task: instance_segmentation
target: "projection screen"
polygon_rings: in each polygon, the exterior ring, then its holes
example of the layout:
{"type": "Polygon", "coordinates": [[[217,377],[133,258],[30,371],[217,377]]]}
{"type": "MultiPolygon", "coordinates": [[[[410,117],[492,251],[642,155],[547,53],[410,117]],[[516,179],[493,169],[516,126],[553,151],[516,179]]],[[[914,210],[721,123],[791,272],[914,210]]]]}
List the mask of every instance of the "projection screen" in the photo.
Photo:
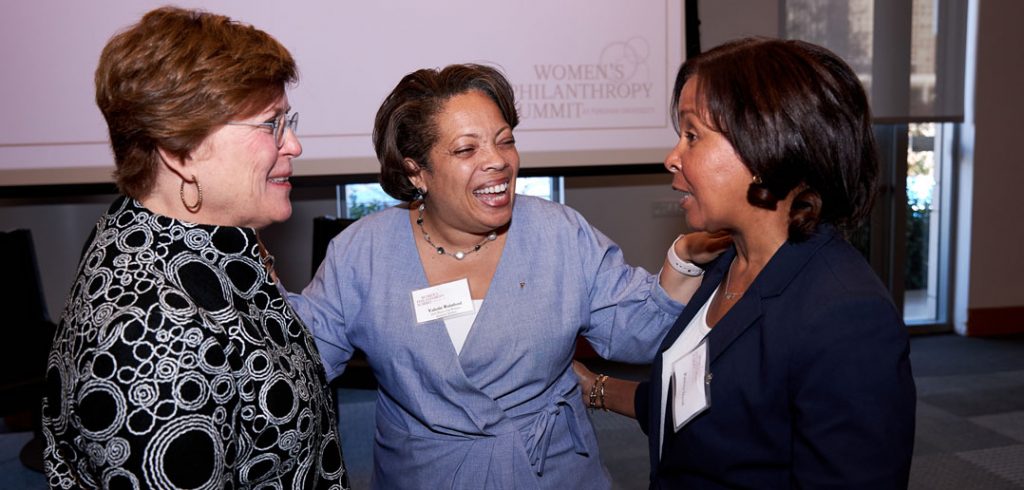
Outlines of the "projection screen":
{"type": "MultiPolygon", "coordinates": [[[[389,0],[370,2],[316,0],[292,2],[210,0],[175,2],[182,7],[196,7],[229,16],[267,31],[292,51],[300,67],[300,83],[288,91],[291,104],[301,115],[299,134],[304,150],[294,167],[297,176],[375,174],[378,170],[370,139],[373,118],[380,101],[402,76],[416,69],[465,62],[487,63],[503,70],[515,87],[522,122],[515,132],[524,168],[559,168],[657,163],[677,138],[667,114],[673,75],[684,57],[684,14],[681,0],[526,0],[501,2],[389,0]]],[[[6,9],[0,36],[4,69],[0,76],[6,102],[14,108],[3,117],[0,135],[0,179],[3,186],[109,183],[113,164],[104,121],[94,102],[93,74],[102,45],[117,31],[137,21],[144,12],[166,2],[97,0],[92,2],[41,0],[6,9]]]]}

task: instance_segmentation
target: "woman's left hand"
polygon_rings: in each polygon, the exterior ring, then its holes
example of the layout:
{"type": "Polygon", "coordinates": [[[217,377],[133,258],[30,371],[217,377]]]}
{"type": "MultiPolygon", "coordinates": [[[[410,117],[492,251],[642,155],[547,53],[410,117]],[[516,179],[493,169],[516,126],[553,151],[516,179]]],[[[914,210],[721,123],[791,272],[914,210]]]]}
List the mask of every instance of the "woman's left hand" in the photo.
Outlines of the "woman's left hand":
{"type": "Polygon", "coordinates": [[[584,364],[577,360],[573,360],[572,365],[573,369],[579,380],[582,398],[585,406],[589,406],[589,394],[590,390],[593,385],[595,376],[593,372],[588,369],[584,364]]]}
{"type": "Polygon", "coordinates": [[[675,270],[675,273],[665,273],[659,274],[659,284],[676,302],[687,303],[700,285],[702,274],[699,264],[704,264],[713,260],[725,251],[732,241],[732,236],[725,232],[710,233],[701,231],[682,235],[674,241],[668,255],[665,260],[663,270],[675,270]]]}
{"type": "Polygon", "coordinates": [[[732,237],[728,232],[722,231],[711,233],[702,231],[688,233],[684,235],[674,243],[675,253],[680,259],[699,264],[705,264],[713,260],[725,251],[732,242],[732,237]]]}
{"type": "Polygon", "coordinates": [[[639,383],[622,379],[602,375],[596,375],[582,363],[574,360],[572,367],[579,380],[584,406],[593,409],[599,408],[603,410],[610,411],[632,418],[636,418],[634,400],[639,383]],[[598,376],[601,378],[600,385],[595,387],[598,376]],[[595,400],[590,399],[592,391],[595,395],[595,400]]]}

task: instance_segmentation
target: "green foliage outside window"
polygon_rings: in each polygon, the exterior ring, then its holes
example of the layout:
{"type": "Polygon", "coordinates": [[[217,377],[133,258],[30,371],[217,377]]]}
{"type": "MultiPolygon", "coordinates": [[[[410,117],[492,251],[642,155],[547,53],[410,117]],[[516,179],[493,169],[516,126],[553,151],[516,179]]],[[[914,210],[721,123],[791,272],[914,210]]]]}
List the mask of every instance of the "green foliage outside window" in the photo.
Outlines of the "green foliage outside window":
{"type": "Polygon", "coordinates": [[[905,290],[926,289],[927,284],[928,245],[930,210],[928,206],[920,200],[914,200],[908,199],[906,212],[907,222],[906,231],[905,290]]]}
{"type": "Polygon", "coordinates": [[[348,212],[348,217],[352,219],[357,219],[392,206],[395,204],[391,202],[381,201],[367,201],[357,202],[355,196],[351,196],[349,200],[347,208],[348,212]]]}

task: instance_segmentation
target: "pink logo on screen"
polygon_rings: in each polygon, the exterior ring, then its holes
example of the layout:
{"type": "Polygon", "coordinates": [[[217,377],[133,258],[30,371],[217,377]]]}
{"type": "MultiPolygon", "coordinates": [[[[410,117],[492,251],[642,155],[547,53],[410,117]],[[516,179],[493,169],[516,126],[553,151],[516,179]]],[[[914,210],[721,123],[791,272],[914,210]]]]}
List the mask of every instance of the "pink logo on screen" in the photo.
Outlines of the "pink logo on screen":
{"type": "Polygon", "coordinates": [[[650,79],[647,61],[650,54],[650,48],[646,40],[642,38],[636,37],[624,42],[612,43],[602,51],[600,59],[602,64],[616,65],[622,68],[621,81],[628,82],[635,78],[646,81],[650,79]]]}
{"type": "Polygon", "coordinates": [[[595,54],[596,61],[585,63],[549,63],[532,65],[531,81],[513,84],[525,128],[554,129],[572,127],[626,127],[645,124],[644,118],[661,115],[662,101],[656,96],[649,63],[651,52],[647,39],[635,37],[628,40],[608,44],[595,54]]]}

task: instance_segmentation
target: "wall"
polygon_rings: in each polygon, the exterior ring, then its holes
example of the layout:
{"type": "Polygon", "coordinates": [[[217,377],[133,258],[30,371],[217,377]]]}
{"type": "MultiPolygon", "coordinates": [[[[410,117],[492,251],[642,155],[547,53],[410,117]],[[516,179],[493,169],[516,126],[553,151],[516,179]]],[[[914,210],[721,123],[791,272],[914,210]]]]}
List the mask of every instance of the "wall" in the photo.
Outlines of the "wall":
{"type": "Polygon", "coordinates": [[[701,48],[705,51],[726,41],[744,37],[757,36],[778,37],[782,31],[781,27],[784,23],[780,20],[781,0],[699,0],[698,4],[701,36],[701,48]]]}
{"type": "MultiPolygon", "coordinates": [[[[1024,160],[1017,140],[1024,131],[1024,99],[1020,96],[1024,81],[1024,63],[1017,47],[1024,45],[1024,30],[1019,29],[1018,20],[1024,17],[1024,3],[1011,0],[980,0],[979,9],[974,145],[966,151],[960,180],[972,183],[973,192],[963,193],[961,205],[969,219],[959,218],[964,242],[960,247],[956,297],[960,305],[956,317],[958,330],[972,335],[1024,330],[1024,289],[1019,283],[1024,274],[1021,245],[1024,241],[1024,208],[1016,205],[1020,184],[1024,179],[1024,160]]],[[[668,188],[667,174],[567,178],[566,203],[580,210],[592,222],[621,245],[629,261],[653,270],[658,268],[668,242],[683,229],[681,217],[653,217],[653,207],[676,197],[668,188]]],[[[75,272],[80,247],[98,216],[104,211],[112,195],[48,199],[0,199],[0,230],[22,227],[33,229],[47,304],[54,317],[58,315],[75,272]]],[[[294,198],[295,216],[286,224],[272,226],[264,233],[269,246],[278,257],[283,282],[294,290],[309,281],[312,217],[335,212],[333,189],[297,189],[294,198]]],[[[699,3],[704,50],[732,38],[749,35],[778,35],[780,2],[751,0],[704,0],[699,3]]]]}
{"type": "Polygon", "coordinates": [[[616,176],[567,178],[565,184],[565,203],[581,212],[592,224],[619,244],[628,262],[653,272],[661,269],[668,246],[679,234],[686,231],[683,215],[678,209],[679,194],[670,188],[670,177],[667,172],[663,174],[647,175],[620,175],[616,176]],[[675,210],[666,215],[658,210],[675,210]]]}
{"type": "MultiPolygon", "coordinates": [[[[654,207],[670,206],[678,197],[669,187],[668,174],[566,178],[565,202],[582,212],[593,224],[620,244],[628,261],[653,271],[660,268],[667,247],[677,234],[684,231],[682,215],[654,217],[654,207]]],[[[75,273],[81,247],[97,219],[105,210],[114,196],[113,195],[61,198],[0,199],[0,229],[29,228],[33,232],[47,305],[54,319],[58,318],[75,273]]],[[[276,256],[281,279],[290,289],[298,289],[310,279],[312,220],[314,216],[335,214],[334,188],[297,189],[293,194],[293,218],[286,223],[270,226],[263,234],[269,248],[276,256]]],[[[779,1],[725,0],[702,0],[699,5],[702,22],[702,46],[706,49],[732,38],[749,35],[777,35],[779,1]]],[[[675,141],[665,141],[666,151],[675,141]]]]}
{"type": "MultiPolygon", "coordinates": [[[[989,335],[1024,331],[1024,289],[1019,282],[1024,275],[1024,225],[1024,207],[1016,205],[1024,177],[1024,154],[1019,143],[1020,135],[1024,133],[1024,94],[1024,60],[1019,47],[1024,45],[1024,32],[1019,25],[1024,16],[1024,3],[1016,0],[969,0],[978,16],[974,90],[966,95],[968,107],[973,103],[973,125],[966,123],[962,159],[958,164],[958,189],[960,201],[957,211],[959,241],[955,246],[957,257],[954,278],[954,325],[959,334],[989,335]]],[[[707,49],[728,39],[748,35],[778,35],[782,23],[779,17],[780,1],[734,0],[701,0],[699,4],[702,35],[702,48],[707,49]]]]}
{"type": "MultiPolygon", "coordinates": [[[[681,214],[670,212],[668,216],[654,216],[656,211],[676,207],[679,195],[669,188],[669,177],[667,173],[651,175],[622,175],[599,177],[572,177],[565,180],[565,201],[585,215],[589,221],[621,245],[628,261],[656,272],[661,267],[665,252],[671,241],[685,230],[681,214]]],[[[110,194],[84,197],[33,199],[0,199],[0,230],[27,228],[32,230],[46,302],[52,319],[58,319],[77,269],[81,248],[99,216],[105,211],[115,196],[110,194]]],[[[315,216],[336,214],[334,186],[296,189],[293,193],[293,215],[289,221],[268,227],[261,233],[269,249],[276,257],[279,276],[287,288],[294,290],[301,289],[311,278],[312,221],[315,216]]]]}
{"type": "MultiPolygon", "coordinates": [[[[565,203],[580,211],[592,224],[619,244],[629,262],[652,271],[660,269],[668,246],[685,228],[682,215],[677,212],[665,216],[661,210],[678,206],[678,194],[671,190],[669,177],[667,173],[651,175],[621,175],[597,177],[569,177],[565,179],[565,203]]],[[[262,233],[268,247],[277,259],[279,276],[288,289],[298,289],[305,285],[311,277],[312,221],[315,216],[335,214],[334,188],[315,189],[299,189],[293,196],[293,216],[287,223],[273,225],[262,233]]]]}
{"type": "Polygon", "coordinates": [[[1024,18],[1024,3],[1012,0],[979,0],[978,7],[976,74],[974,97],[974,135],[973,160],[965,161],[967,177],[973,178],[973,192],[963,195],[969,201],[962,203],[970,216],[969,256],[960,258],[967,263],[962,269],[969,277],[966,324],[957,324],[958,330],[969,335],[981,335],[1024,331],[1024,287],[1020,286],[1024,273],[1024,207],[1018,205],[1024,176],[1024,155],[1020,143],[1020,135],[1024,133],[1024,95],[1024,59],[1019,50],[1024,43],[1024,30],[1020,29],[1020,20],[1024,18]]]}
{"type": "Polygon", "coordinates": [[[53,320],[57,320],[76,272],[81,248],[100,214],[107,209],[114,196],[88,196],[84,197],[35,199],[0,199],[0,230],[4,231],[26,227],[32,232],[46,305],[53,320]]]}

